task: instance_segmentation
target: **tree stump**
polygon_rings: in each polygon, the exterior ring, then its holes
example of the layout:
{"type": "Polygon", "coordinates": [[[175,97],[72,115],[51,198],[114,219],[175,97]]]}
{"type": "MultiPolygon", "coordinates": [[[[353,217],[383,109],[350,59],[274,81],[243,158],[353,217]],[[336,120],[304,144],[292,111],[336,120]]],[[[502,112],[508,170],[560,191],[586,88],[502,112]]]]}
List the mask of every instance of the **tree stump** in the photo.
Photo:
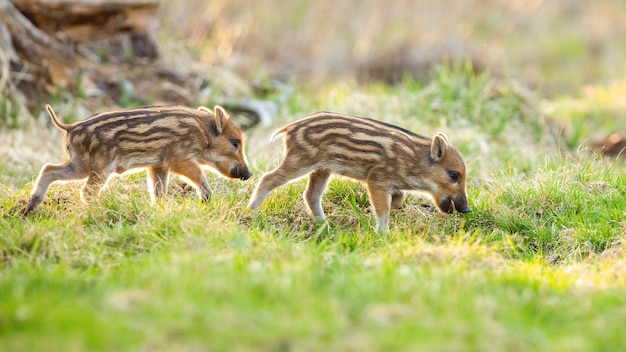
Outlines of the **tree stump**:
{"type": "Polygon", "coordinates": [[[79,84],[91,81],[115,101],[121,98],[114,95],[122,88],[116,87],[133,71],[124,69],[123,64],[130,61],[144,63],[156,59],[158,54],[155,38],[159,23],[159,4],[156,0],[0,0],[0,98],[13,100],[33,111],[41,109],[43,101],[60,90],[79,91],[79,84]]]}

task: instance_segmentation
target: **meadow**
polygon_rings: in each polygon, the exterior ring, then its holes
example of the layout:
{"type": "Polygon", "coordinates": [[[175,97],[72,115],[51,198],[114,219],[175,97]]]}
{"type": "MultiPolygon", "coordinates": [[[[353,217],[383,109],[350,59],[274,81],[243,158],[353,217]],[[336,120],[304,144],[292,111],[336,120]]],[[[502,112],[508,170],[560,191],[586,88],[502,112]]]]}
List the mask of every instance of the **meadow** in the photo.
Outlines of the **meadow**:
{"type": "MultiPolygon", "coordinates": [[[[626,278],[625,239],[626,180],[624,161],[595,154],[588,147],[594,139],[625,128],[625,78],[568,93],[544,95],[513,78],[474,70],[467,61],[448,66],[435,66],[429,80],[406,77],[393,86],[377,82],[361,84],[349,79],[300,82],[288,98],[276,93],[257,97],[277,105],[276,119],[247,130],[247,153],[253,178],[235,183],[207,173],[214,195],[209,204],[200,203],[185,184],[175,179],[166,198],[153,204],[146,189],[145,171],[113,178],[99,199],[86,205],[80,202],[77,183],[53,184],[44,203],[25,219],[15,211],[24,205],[37,172],[44,163],[61,161],[61,133],[47,124],[44,114],[18,128],[3,128],[0,161],[0,351],[416,351],[605,351],[626,349],[622,326],[626,319],[626,278]],[[412,194],[403,207],[391,213],[390,234],[378,235],[363,186],[348,179],[332,179],[323,202],[328,221],[316,224],[307,213],[301,197],[306,181],[297,181],[275,190],[258,210],[249,210],[246,203],[261,175],[277,166],[282,154],[282,138],[270,144],[269,137],[277,127],[318,110],[338,111],[380,119],[428,136],[442,130],[463,156],[468,169],[468,194],[472,213],[445,215],[438,213],[428,198],[412,194]]],[[[197,102],[211,106],[213,100],[197,102]]]]}
{"type": "MultiPolygon", "coordinates": [[[[249,132],[248,156],[256,177],[246,182],[231,182],[214,176],[210,180],[216,193],[211,204],[203,205],[179,183],[174,185],[168,198],[152,206],[142,172],[113,179],[99,201],[85,206],[79,201],[77,184],[53,185],[44,204],[26,220],[12,214],[12,209],[26,200],[32,179],[41,163],[56,158],[60,133],[50,130],[38,131],[39,149],[28,155],[41,157],[17,169],[3,162],[1,236],[2,253],[0,343],[4,350],[160,350],[413,350],[602,350],[625,347],[619,322],[625,319],[624,231],[625,183],[622,162],[607,160],[584,150],[568,151],[537,114],[526,112],[523,99],[487,77],[442,69],[437,80],[425,87],[413,82],[391,88],[382,86],[359,89],[337,85],[317,93],[296,93],[281,112],[287,122],[324,103],[333,109],[375,116],[427,135],[443,129],[467,161],[471,214],[446,216],[436,212],[427,198],[411,197],[403,208],[391,214],[391,234],[380,236],[373,230],[365,190],[358,183],[340,179],[332,181],[324,202],[329,218],[326,224],[316,224],[307,216],[301,198],[303,180],[276,190],[257,212],[245,207],[259,174],[274,167],[281,154],[280,143],[271,146],[267,140],[271,125],[249,132]]],[[[8,143],[17,150],[32,130],[7,131],[8,143]]]]}

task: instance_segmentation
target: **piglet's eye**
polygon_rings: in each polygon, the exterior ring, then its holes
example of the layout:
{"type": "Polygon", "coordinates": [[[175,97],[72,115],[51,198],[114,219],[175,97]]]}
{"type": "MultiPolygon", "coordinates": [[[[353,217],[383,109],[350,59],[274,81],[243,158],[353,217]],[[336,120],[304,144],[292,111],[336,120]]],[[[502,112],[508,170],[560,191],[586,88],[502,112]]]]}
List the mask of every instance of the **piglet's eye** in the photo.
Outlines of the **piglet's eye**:
{"type": "Polygon", "coordinates": [[[241,144],[239,140],[234,139],[230,141],[231,145],[235,150],[239,150],[241,144]]]}
{"type": "Polygon", "coordinates": [[[448,174],[449,177],[451,182],[454,183],[458,183],[460,180],[460,174],[457,172],[453,171],[449,171],[448,174]]]}

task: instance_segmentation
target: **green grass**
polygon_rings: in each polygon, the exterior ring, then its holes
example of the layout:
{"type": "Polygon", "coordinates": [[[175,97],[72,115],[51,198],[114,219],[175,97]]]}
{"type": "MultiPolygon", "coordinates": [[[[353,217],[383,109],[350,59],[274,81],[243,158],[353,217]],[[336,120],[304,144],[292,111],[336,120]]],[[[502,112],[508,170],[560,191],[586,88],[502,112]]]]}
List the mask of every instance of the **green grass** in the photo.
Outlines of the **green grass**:
{"type": "MultiPolygon", "coordinates": [[[[315,91],[300,90],[281,109],[281,118],[270,126],[249,130],[249,157],[255,176],[247,182],[231,182],[209,175],[215,194],[210,204],[203,204],[174,182],[166,199],[151,205],[142,172],[112,180],[100,198],[86,206],[78,200],[78,184],[52,185],[45,202],[26,220],[15,216],[12,210],[26,200],[34,175],[6,163],[0,189],[0,351],[62,350],[67,351],[127,350],[294,351],[402,351],[423,350],[446,351],[563,351],[624,350],[623,326],[626,319],[626,283],[624,251],[626,182],[623,162],[607,160],[566,146],[552,130],[542,110],[528,101],[515,85],[462,69],[440,71],[432,83],[425,85],[409,80],[397,87],[355,87],[340,82],[315,91]],[[473,213],[449,216],[437,213],[429,200],[413,195],[391,217],[391,234],[378,236],[362,184],[334,178],[323,200],[328,222],[317,225],[307,214],[301,197],[304,180],[276,189],[255,212],[246,208],[250,193],[263,172],[273,168],[280,158],[280,147],[266,145],[271,129],[321,108],[369,116],[392,122],[428,136],[442,129],[464,156],[469,169],[468,190],[473,213]]],[[[568,127],[576,121],[564,119],[568,127]]]]}
{"type": "Polygon", "coordinates": [[[560,96],[543,103],[545,109],[549,115],[567,123],[563,133],[564,140],[570,148],[575,148],[580,144],[587,146],[591,143],[605,138],[609,134],[626,130],[626,104],[624,98],[626,94],[626,77],[622,76],[607,85],[587,86],[576,96],[560,96]]]}

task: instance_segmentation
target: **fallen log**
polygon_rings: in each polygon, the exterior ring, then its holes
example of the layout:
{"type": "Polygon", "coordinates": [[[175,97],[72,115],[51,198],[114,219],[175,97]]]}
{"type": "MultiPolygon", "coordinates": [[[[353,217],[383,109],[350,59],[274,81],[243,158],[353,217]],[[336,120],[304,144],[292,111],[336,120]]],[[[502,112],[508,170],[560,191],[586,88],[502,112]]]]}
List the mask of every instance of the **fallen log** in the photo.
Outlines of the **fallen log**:
{"type": "MultiPolygon", "coordinates": [[[[41,101],[63,88],[75,93],[81,88],[77,86],[86,79],[97,82],[108,64],[115,65],[129,61],[157,59],[158,55],[155,37],[159,21],[159,5],[157,0],[15,0],[0,0],[0,98],[15,100],[32,111],[41,109],[41,101]]],[[[134,73],[109,70],[120,76],[116,81],[134,73]]]]}

